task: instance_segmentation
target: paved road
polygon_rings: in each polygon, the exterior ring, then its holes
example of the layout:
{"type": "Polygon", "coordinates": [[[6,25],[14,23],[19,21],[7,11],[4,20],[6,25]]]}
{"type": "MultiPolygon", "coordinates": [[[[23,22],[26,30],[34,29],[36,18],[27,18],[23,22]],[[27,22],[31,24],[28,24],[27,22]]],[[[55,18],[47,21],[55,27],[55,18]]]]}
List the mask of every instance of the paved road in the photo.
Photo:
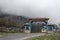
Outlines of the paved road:
{"type": "Polygon", "coordinates": [[[20,40],[33,37],[37,36],[44,35],[44,33],[32,33],[30,34],[20,34],[13,36],[4,37],[0,38],[0,40],[20,40]]]}

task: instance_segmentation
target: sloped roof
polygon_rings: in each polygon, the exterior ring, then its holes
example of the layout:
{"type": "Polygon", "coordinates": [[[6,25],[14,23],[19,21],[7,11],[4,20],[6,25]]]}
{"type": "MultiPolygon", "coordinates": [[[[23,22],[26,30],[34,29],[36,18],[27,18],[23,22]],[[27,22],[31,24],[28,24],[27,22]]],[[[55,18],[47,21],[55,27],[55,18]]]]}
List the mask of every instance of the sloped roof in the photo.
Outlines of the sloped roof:
{"type": "Polygon", "coordinates": [[[41,22],[45,21],[45,22],[49,20],[49,18],[28,18],[29,21],[37,21],[35,22],[43,21],[41,22]]]}
{"type": "Polygon", "coordinates": [[[56,24],[48,24],[48,26],[56,26],[56,24]]]}
{"type": "Polygon", "coordinates": [[[49,20],[49,18],[30,18],[27,20],[49,20]]]}

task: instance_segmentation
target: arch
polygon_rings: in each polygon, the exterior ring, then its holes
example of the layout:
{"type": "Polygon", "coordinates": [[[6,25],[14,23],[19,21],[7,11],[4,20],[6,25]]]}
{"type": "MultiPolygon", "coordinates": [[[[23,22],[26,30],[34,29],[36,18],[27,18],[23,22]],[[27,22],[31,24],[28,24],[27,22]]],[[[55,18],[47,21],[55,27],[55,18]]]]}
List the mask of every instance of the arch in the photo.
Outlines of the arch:
{"type": "MultiPolygon", "coordinates": [[[[31,31],[32,24],[33,22],[37,22],[44,23],[46,27],[46,32],[48,32],[48,22],[49,18],[29,18],[28,21],[29,19],[29,24],[31,24],[27,27],[29,27],[29,31],[31,31]]],[[[25,28],[26,30],[26,27],[25,28]]],[[[37,26],[37,28],[38,28],[38,27],[37,26]]]]}

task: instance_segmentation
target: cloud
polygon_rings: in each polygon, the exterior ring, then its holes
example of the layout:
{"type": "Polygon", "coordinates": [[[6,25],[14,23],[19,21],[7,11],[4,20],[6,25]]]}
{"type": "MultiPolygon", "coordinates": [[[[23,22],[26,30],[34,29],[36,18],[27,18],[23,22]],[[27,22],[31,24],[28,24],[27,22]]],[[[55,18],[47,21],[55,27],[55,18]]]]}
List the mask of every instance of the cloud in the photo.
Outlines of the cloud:
{"type": "Polygon", "coordinates": [[[57,23],[60,22],[59,20],[59,17],[60,17],[60,0],[0,0],[0,9],[2,9],[2,12],[4,12],[4,13],[10,13],[10,14],[23,15],[23,16],[28,16],[28,17],[49,17],[49,18],[52,18],[48,21],[52,23],[54,22],[54,23],[57,23]],[[55,20],[55,21],[52,20],[55,20]],[[58,19],[57,19],[58,18],[58,19]],[[55,22],[56,21],[56,22],[55,22]]]}

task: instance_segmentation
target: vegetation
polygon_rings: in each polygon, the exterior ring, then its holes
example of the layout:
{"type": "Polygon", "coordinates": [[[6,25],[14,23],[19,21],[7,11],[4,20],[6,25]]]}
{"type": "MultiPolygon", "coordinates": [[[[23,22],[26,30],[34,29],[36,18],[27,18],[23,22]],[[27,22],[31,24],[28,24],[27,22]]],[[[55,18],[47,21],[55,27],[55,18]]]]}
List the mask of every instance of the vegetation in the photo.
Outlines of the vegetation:
{"type": "Polygon", "coordinates": [[[25,40],[60,40],[60,34],[56,35],[46,35],[33,38],[27,39],[25,40]]]}
{"type": "Polygon", "coordinates": [[[8,20],[2,19],[0,19],[0,32],[18,32],[20,30],[20,26],[17,22],[9,20],[8,18],[8,20]]]}
{"type": "Polygon", "coordinates": [[[3,33],[1,34],[0,32],[0,37],[12,36],[17,35],[22,33],[3,33]]]}
{"type": "Polygon", "coordinates": [[[19,25],[16,21],[13,20],[0,18],[0,37],[10,36],[20,34],[21,32],[20,33],[21,27],[23,25],[19,25]]]}

